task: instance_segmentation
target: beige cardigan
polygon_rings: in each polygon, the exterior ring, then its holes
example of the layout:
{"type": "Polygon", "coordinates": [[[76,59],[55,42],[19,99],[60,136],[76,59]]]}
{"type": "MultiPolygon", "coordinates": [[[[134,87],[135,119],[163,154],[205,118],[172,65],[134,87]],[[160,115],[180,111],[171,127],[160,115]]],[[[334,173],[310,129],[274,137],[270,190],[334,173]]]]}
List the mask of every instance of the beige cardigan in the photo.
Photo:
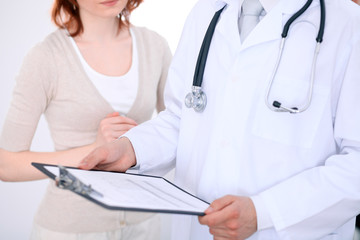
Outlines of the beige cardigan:
{"type": "MultiPolygon", "coordinates": [[[[95,141],[99,123],[106,115],[114,111],[108,103],[99,93],[85,73],[67,34],[65,30],[57,30],[32,49],[25,58],[16,82],[12,103],[5,121],[0,141],[0,147],[12,151],[28,151],[41,114],[45,114],[54,144],[57,151],[87,145],[95,141]]],[[[53,231],[66,232],[95,232],[113,230],[121,227],[120,220],[125,214],[127,223],[134,223],[139,222],[147,218],[149,214],[112,211],[106,210],[70,192],[57,189],[51,182],[34,221],[41,226],[53,231]]],[[[171,53],[167,43],[161,36],[145,28],[132,27],[137,42],[139,65],[139,87],[135,101],[127,116],[140,123],[150,119],[155,108],[159,111],[164,108],[163,93],[167,72],[171,59],[171,53]]]]}

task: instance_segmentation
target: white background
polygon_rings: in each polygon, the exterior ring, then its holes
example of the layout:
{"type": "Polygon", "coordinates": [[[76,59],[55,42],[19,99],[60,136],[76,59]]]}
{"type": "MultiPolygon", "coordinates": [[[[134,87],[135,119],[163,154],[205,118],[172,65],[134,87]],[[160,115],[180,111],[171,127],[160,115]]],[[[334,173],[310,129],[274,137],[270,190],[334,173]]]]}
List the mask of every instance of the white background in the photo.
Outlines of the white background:
{"type": "MultiPolygon", "coordinates": [[[[46,35],[55,30],[55,26],[50,22],[50,12],[52,1],[48,0],[18,0],[3,2],[0,11],[0,28],[1,32],[0,41],[0,123],[1,130],[11,100],[12,90],[15,83],[14,79],[20,67],[23,58],[30,48],[43,39],[46,35]]],[[[34,214],[42,198],[48,180],[37,181],[21,183],[10,183],[0,182],[0,239],[5,239],[18,240],[28,239],[34,214]]],[[[133,24],[140,26],[145,26],[159,33],[167,39],[173,53],[175,51],[185,19],[196,0],[147,0],[137,9],[133,13],[131,20],[133,24]]],[[[39,126],[32,145],[32,150],[39,151],[53,151],[53,146],[44,119],[41,119],[39,126]]],[[[163,235],[163,240],[168,239],[166,231],[163,235]]]]}

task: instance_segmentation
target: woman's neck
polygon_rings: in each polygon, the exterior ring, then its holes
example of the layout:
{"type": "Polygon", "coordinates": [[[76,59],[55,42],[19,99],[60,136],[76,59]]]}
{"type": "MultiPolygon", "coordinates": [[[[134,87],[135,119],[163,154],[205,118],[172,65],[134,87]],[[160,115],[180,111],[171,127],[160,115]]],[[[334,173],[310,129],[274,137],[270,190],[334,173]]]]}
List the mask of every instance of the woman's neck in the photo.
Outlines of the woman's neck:
{"type": "Polygon", "coordinates": [[[88,42],[105,43],[121,39],[124,34],[127,35],[127,28],[123,28],[120,32],[119,29],[119,19],[115,17],[109,18],[103,18],[86,14],[82,14],[81,17],[83,25],[84,30],[79,36],[75,37],[75,41],[88,42]]]}
{"type": "Polygon", "coordinates": [[[119,32],[119,19],[115,17],[105,18],[101,18],[97,16],[83,14],[81,17],[84,27],[84,31],[80,35],[73,37],[85,61],[96,71],[102,74],[110,76],[121,76],[128,72],[131,66],[132,60],[132,40],[129,29],[128,27],[123,27],[119,32]]]}

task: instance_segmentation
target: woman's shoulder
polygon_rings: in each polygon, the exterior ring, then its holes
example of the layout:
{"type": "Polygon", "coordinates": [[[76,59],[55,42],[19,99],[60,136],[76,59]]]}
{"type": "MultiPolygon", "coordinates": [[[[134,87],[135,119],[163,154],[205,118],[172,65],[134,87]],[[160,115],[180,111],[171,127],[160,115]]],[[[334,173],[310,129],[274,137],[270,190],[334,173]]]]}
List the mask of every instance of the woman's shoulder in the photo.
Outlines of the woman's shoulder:
{"type": "Polygon", "coordinates": [[[58,29],[51,33],[47,36],[45,38],[42,42],[38,44],[40,46],[38,47],[50,48],[54,50],[55,51],[64,51],[64,48],[66,48],[69,46],[70,42],[69,37],[70,37],[67,31],[63,29],[58,29]]]}
{"type": "Polygon", "coordinates": [[[168,47],[168,44],[166,39],[158,33],[145,27],[142,27],[131,25],[131,29],[134,33],[137,40],[137,42],[141,42],[145,45],[150,45],[153,47],[157,47],[155,46],[162,47],[168,47]]]}
{"type": "Polygon", "coordinates": [[[61,29],[58,29],[48,35],[41,41],[34,45],[30,50],[27,55],[29,55],[35,58],[38,57],[49,56],[51,55],[60,57],[62,55],[58,53],[63,53],[65,49],[68,44],[66,39],[67,38],[66,31],[65,31],[61,29]]]}

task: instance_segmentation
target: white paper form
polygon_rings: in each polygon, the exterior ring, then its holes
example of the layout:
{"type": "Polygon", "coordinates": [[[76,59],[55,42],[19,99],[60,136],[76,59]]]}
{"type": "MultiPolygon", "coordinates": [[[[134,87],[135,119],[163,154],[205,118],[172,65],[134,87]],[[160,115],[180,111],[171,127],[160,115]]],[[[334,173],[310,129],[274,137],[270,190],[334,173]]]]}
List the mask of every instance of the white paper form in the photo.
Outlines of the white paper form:
{"type": "MultiPolygon", "coordinates": [[[[157,212],[198,215],[204,215],[204,211],[209,207],[209,204],[184,191],[161,177],[157,177],[144,175],[119,173],[99,171],[90,171],[68,168],[66,170],[86,185],[91,185],[92,188],[104,196],[100,196],[93,194],[85,198],[92,200],[104,207],[111,209],[157,212]]],[[[56,166],[43,165],[44,169],[56,176],[59,176],[59,168],[56,166]]]]}

